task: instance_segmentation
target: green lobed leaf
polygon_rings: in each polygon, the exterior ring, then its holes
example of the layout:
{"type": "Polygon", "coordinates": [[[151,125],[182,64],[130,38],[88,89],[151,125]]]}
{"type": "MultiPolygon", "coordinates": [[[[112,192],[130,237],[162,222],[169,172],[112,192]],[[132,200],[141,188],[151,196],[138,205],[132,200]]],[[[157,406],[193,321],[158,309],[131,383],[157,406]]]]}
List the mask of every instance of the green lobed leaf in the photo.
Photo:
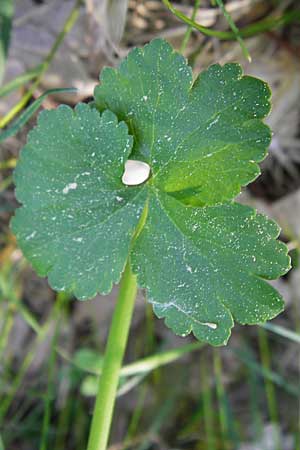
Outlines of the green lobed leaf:
{"type": "Polygon", "coordinates": [[[168,195],[158,192],[150,194],[148,220],[135,245],[132,258],[134,271],[138,274],[139,284],[148,289],[148,297],[158,317],[165,317],[167,325],[181,335],[186,335],[192,331],[199,340],[206,340],[215,345],[227,342],[234,319],[243,324],[253,324],[270,319],[283,310],[283,302],[277,291],[261,278],[272,279],[285,272],[287,264],[286,247],[283,243],[275,240],[279,232],[278,226],[261,215],[257,215],[253,209],[236,203],[199,208],[184,205],[168,195]]]}
{"type": "Polygon", "coordinates": [[[270,109],[268,86],[260,80],[242,75],[239,64],[213,65],[192,83],[192,73],[183,57],[179,55],[163,40],[155,40],[141,49],[134,49],[117,69],[103,69],[101,83],[95,90],[95,108],[80,104],[73,110],[65,106],[40,114],[37,128],[32,131],[15,172],[16,196],[22,204],[13,220],[13,230],[24,253],[40,275],[48,275],[51,286],[59,290],[71,290],[80,299],[93,297],[96,292],[105,293],[119,280],[128,255],[140,287],[144,287],[158,317],[164,317],[167,325],[180,336],[193,332],[198,339],[217,345],[227,343],[234,320],[244,324],[260,323],[272,318],[284,308],[281,296],[266,280],[277,278],[290,268],[286,245],[276,240],[279,233],[277,225],[251,208],[231,202],[235,195],[259,174],[258,162],[264,158],[270,139],[270,130],[262,121],[270,109]],[[147,162],[151,168],[151,178],[140,186],[126,186],[121,182],[125,161],[129,158],[147,162]]]}
{"type": "Polygon", "coordinates": [[[176,53],[164,40],[156,39],[142,49],[134,49],[122,63],[118,69],[106,68],[101,72],[101,83],[95,90],[95,100],[100,110],[108,108],[128,124],[130,132],[136,139],[132,159],[142,159],[150,164],[154,183],[158,188],[175,196],[185,202],[199,205],[220,203],[233,198],[240,192],[240,187],[247,184],[258,176],[259,170],[257,163],[265,157],[271,136],[270,130],[261,120],[270,110],[270,91],[266,83],[253,77],[243,76],[241,67],[237,64],[214,65],[201,73],[193,84],[192,71],[182,56],[176,53]]]}
{"type": "Polygon", "coordinates": [[[14,175],[16,186],[16,196],[24,207],[18,209],[12,223],[12,228],[25,255],[31,262],[38,274],[42,276],[48,275],[51,286],[57,290],[72,290],[77,297],[83,299],[93,297],[98,292],[107,293],[111,290],[112,284],[118,282],[126,262],[132,236],[142,211],[145,198],[143,189],[127,189],[121,182],[124,163],[130,152],[132,138],[128,136],[126,124],[118,123],[114,114],[107,110],[101,115],[86,104],[78,104],[75,110],[63,105],[56,110],[44,111],[39,115],[38,125],[29,135],[28,143],[23,150],[14,175]]]}

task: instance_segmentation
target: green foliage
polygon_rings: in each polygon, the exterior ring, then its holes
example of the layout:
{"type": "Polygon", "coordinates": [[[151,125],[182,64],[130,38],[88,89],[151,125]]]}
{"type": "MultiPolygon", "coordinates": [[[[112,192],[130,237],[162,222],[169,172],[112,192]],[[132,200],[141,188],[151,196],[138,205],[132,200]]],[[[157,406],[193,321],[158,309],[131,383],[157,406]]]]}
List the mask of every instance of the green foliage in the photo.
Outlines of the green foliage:
{"type": "Polygon", "coordinates": [[[75,92],[78,90],[75,88],[59,88],[57,89],[52,89],[47,91],[36,99],[18,118],[9,128],[4,131],[0,132],[0,143],[10,137],[15,135],[19,131],[22,129],[22,128],[38,110],[47,96],[52,94],[64,92],[75,92]]]}
{"type": "Polygon", "coordinates": [[[240,189],[259,175],[258,163],[265,157],[271,131],[262,121],[270,109],[270,91],[265,83],[253,77],[243,76],[239,64],[213,65],[193,82],[191,68],[165,41],[156,39],[142,49],[134,49],[117,69],[105,68],[101,74],[101,84],[95,89],[95,107],[79,104],[74,111],[66,106],[40,113],[38,125],[30,134],[15,173],[16,195],[22,204],[13,220],[13,230],[24,253],[41,276],[48,275],[51,286],[58,290],[71,290],[80,299],[92,298],[97,292],[106,293],[119,280],[129,254],[133,271],[137,274],[139,287],[144,287],[158,317],[164,317],[167,325],[180,336],[192,332],[199,339],[218,346],[227,342],[234,319],[243,324],[253,324],[271,319],[283,309],[282,297],[265,280],[276,278],[290,269],[286,246],[276,240],[279,230],[277,225],[252,209],[233,202],[240,189]],[[129,158],[149,163],[152,173],[148,181],[138,186],[126,186],[121,182],[125,161],[129,158]]]}
{"type": "Polygon", "coordinates": [[[0,5],[0,86],[4,75],[6,61],[10,42],[11,29],[14,10],[14,5],[13,0],[1,0],[0,5]]]}
{"type": "Polygon", "coordinates": [[[192,71],[182,56],[174,52],[166,42],[161,40],[154,40],[151,44],[141,49],[135,48],[117,70],[107,68],[102,71],[100,79],[102,83],[95,90],[96,104],[100,110],[109,109],[128,124],[130,132],[135,138],[132,159],[144,160],[151,165],[153,182],[159,190],[169,193],[185,203],[201,205],[221,203],[234,197],[240,192],[240,187],[247,184],[258,176],[259,170],[257,163],[265,157],[266,149],[270,142],[270,129],[260,121],[270,110],[270,92],[268,86],[260,80],[246,76],[242,77],[241,67],[237,64],[227,64],[223,67],[216,64],[200,74],[193,85],[192,71]]]}
{"type": "Polygon", "coordinates": [[[129,189],[122,184],[121,179],[124,163],[129,155],[132,143],[132,137],[128,135],[125,123],[118,123],[116,116],[111,111],[105,111],[100,118],[98,111],[80,103],[74,110],[64,105],[55,110],[42,112],[39,116],[38,125],[30,134],[27,144],[21,155],[20,161],[15,172],[16,196],[24,206],[18,210],[13,223],[13,230],[18,238],[19,244],[39,275],[44,276],[48,274],[50,283],[55,290],[71,290],[81,299],[93,297],[97,292],[106,293],[111,290],[112,284],[119,281],[129,250],[131,241],[146,199],[146,192],[137,188],[129,189]]]}

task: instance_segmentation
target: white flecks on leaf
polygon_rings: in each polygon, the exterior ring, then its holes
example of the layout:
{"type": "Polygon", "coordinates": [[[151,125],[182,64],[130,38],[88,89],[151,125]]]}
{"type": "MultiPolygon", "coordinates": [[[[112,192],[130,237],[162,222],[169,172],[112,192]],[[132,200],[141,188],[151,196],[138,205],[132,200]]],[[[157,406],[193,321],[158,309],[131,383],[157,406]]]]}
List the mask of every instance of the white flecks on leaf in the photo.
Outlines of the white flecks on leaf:
{"type": "Polygon", "coordinates": [[[36,234],[36,231],[33,231],[31,234],[26,237],[26,241],[30,240],[34,238],[36,234]]]}
{"type": "Polygon", "coordinates": [[[71,183],[70,183],[64,187],[63,192],[63,194],[69,194],[67,193],[71,190],[75,190],[77,187],[77,183],[73,183],[75,182],[71,183]]]}
{"type": "Polygon", "coordinates": [[[207,326],[212,329],[217,329],[217,325],[218,326],[216,323],[208,322],[204,322],[201,324],[207,326]]]}

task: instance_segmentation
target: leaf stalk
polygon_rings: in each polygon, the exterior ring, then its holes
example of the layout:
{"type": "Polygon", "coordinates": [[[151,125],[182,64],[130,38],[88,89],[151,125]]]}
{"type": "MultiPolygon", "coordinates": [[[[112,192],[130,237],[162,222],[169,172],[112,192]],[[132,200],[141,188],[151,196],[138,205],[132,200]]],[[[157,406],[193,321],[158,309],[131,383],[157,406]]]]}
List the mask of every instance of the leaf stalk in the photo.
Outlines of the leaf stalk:
{"type": "Polygon", "coordinates": [[[96,399],[89,438],[88,445],[88,450],[105,450],[107,446],[112,419],[120,372],[125,351],[133,312],[137,289],[137,281],[136,276],[132,273],[129,259],[122,276],[120,289],[110,329],[104,358],[102,374],[99,381],[98,392],[96,399]]]}

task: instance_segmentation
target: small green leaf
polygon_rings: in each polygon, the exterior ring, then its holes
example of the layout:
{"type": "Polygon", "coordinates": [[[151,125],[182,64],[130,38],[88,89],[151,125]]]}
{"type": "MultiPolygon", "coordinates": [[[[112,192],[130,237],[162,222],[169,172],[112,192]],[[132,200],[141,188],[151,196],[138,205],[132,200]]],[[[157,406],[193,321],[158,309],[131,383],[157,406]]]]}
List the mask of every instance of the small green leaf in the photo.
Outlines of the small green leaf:
{"type": "Polygon", "coordinates": [[[95,373],[101,371],[103,363],[103,355],[96,351],[92,349],[88,348],[82,348],[75,352],[73,359],[73,363],[78,369],[89,372],[95,373]]]}
{"type": "Polygon", "coordinates": [[[265,157],[271,131],[262,121],[270,109],[270,92],[266,84],[260,80],[243,75],[239,64],[213,65],[192,82],[192,73],[183,57],[179,55],[163,40],[155,40],[141,49],[134,49],[117,69],[103,69],[101,83],[95,90],[95,105],[101,112],[89,105],[78,105],[74,111],[65,106],[41,114],[36,129],[31,132],[15,173],[16,195],[22,205],[13,221],[13,228],[21,248],[40,275],[48,275],[51,286],[59,290],[71,290],[81,299],[93,297],[96,292],[105,293],[119,280],[128,255],[140,287],[144,287],[158,317],[164,317],[167,325],[180,336],[192,332],[198,339],[217,345],[227,343],[234,320],[244,324],[255,324],[271,319],[283,309],[282,296],[264,280],[275,279],[288,271],[290,264],[286,246],[276,240],[280,230],[277,225],[252,209],[232,201],[239,191],[259,174],[258,162],[265,157]],[[138,186],[123,185],[125,163],[129,159],[146,162],[151,168],[150,178],[138,186]]]}

